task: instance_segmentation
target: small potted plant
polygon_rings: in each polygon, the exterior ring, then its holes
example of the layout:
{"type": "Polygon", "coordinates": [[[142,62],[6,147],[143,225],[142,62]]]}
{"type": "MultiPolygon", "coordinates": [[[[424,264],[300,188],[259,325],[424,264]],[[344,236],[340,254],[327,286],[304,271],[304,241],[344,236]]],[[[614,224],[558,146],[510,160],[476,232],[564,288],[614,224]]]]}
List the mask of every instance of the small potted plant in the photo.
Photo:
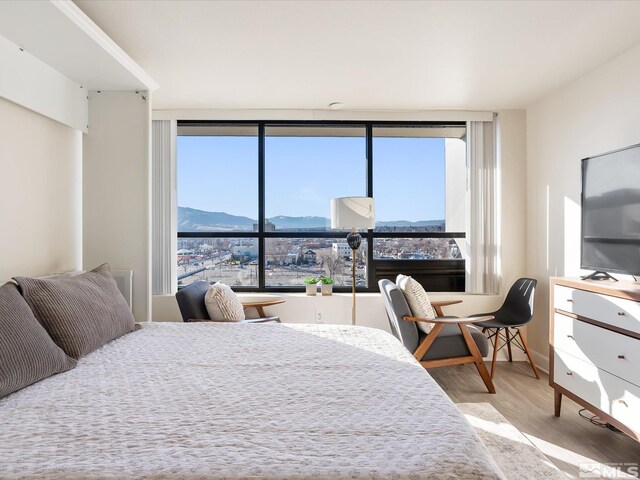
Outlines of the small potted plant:
{"type": "Polygon", "coordinates": [[[334,282],[332,278],[328,277],[325,276],[320,278],[321,288],[321,292],[323,296],[327,296],[332,295],[332,289],[334,282]]]}
{"type": "Polygon", "coordinates": [[[317,292],[317,284],[319,280],[317,277],[308,277],[303,280],[305,284],[306,288],[306,295],[313,296],[315,296],[317,292]]]}

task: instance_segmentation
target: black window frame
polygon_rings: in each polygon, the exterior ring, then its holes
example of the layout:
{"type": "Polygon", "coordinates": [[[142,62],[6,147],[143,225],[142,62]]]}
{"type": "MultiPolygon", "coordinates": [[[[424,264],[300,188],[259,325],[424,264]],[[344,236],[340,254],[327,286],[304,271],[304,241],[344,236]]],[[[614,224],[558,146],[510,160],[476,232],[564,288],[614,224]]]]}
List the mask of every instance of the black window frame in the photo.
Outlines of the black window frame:
{"type": "MultiPolygon", "coordinates": [[[[231,286],[235,292],[303,292],[305,286],[266,286],[265,279],[266,256],[265,243],[267,238],[346,238],[347,232],[339,230],[322,232],[314,231],[265,231],[265,134],[267,126],[329,126],[364,127],[366,147],[366,196],[375,197],[373,185],[373,128],[378,127],[409,126],[414,127],[468,127],[465,121],[366,121],[344,120],[201,120],[177,120],[177,127],[201,127],[247,125],[258,127],[258,231],[220,232],[177,232],[177,238],[256,238],[258,245],[258,286],[231,286]]],[[[465,292],[465,260],[453,259],[409,260],[374,260],[373,255],[373,243],[375,238],[466,238],[466,232],[376,232],[371,229],[365,232],[361,232],[363,244],[367,243],[367,287],[356,286],[356,292],[379,293],[377,281],[383,278],[394,278],[397,273],[410,274],[415,278],[429,291],[465,292]]],[[[334,286],[334,292],[351,292],[351,286],[334,286]]]]}

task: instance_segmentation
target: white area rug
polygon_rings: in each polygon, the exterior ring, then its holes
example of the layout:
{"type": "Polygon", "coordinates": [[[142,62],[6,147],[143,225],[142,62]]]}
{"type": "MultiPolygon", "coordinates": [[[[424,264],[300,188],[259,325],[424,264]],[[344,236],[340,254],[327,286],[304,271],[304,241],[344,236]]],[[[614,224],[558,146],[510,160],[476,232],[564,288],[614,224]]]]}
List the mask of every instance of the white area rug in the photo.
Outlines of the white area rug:
{"type": "Polygon", "coordinates": [[[556,480],[567,480],[566,476],[539,450],[517,429],[489,403],[462,403],[457,405],[474,428],[500,468],[509,480],[539,480],[543,479],[556,480]]]}

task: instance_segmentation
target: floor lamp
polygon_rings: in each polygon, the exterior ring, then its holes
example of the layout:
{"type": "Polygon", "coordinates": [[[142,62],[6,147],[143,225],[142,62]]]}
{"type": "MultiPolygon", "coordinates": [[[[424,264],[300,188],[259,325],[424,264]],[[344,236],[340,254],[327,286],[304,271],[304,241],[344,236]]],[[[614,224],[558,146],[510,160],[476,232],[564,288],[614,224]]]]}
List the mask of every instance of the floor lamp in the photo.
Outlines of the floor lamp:
{"type": "Polygon", "coordinates": [[[355,229],[373,229],[375,225],[374,204],[374,199],[370,197],[343,197],[331,199],[331,229],[351,229],[351,233],[347,235],[347,242],[352,251],[352,325],[355,325],[356,319],[356,252],[360,245],[362,240],[361,236],[355,229]]]}

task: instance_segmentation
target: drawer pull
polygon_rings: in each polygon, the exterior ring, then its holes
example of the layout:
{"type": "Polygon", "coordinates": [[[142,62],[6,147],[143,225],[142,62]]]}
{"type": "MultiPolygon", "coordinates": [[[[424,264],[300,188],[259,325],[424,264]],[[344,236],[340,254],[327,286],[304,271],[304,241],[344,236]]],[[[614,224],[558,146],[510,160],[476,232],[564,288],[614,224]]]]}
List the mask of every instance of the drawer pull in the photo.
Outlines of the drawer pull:
{"type": "Polygon", "coordinates": [[[568,334],[567,337],[567,338],[574,339],[573,335],[568,334]]]}
{"type": "Polygon", "coordinates": [[[571,299],[566,299],[567,302],[571,303],[574,301],[571,299]]]}
{"type": "Polygon", "coordinates": [[[625,400],[621,399],[619,399],[618,402],[622,404],[626,407],[628,407],[628,405],[625,400]]]}
{"type": "Polygon", "coordinates": [[[625,359],[625,355],[618,355],[617,358],[620,359],[625,359]]]}
{"type": "Polygon", "coordinates": [[[565,373],[570,376],[574,374],[570,371],[569,371],[565,373]]]}
{"type": "Polygon", "coordinates": [[[619,316],[624,316],[625,314],[625,312],[623,311],[618,311],[617,314],[619,316]]]}

